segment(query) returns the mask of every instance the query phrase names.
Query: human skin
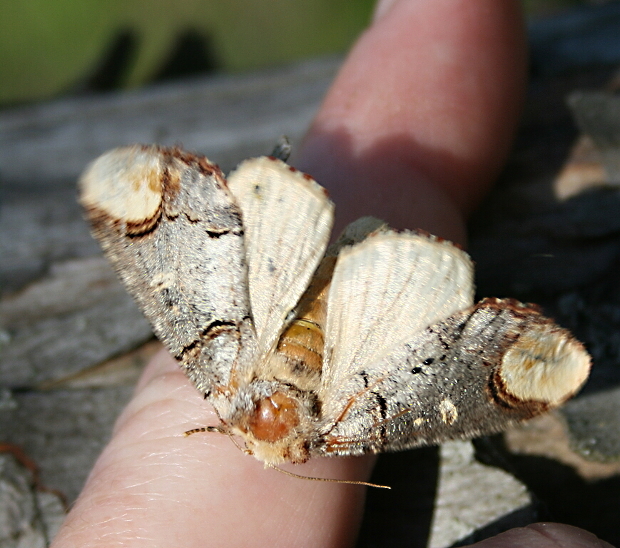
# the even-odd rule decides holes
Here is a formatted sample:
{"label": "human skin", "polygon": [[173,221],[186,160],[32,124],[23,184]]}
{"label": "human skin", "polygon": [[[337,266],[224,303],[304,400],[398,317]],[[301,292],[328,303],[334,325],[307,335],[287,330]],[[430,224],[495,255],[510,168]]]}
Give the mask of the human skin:
{"label": "human skin", "polygon": [[[332,87],[293,164],[312,175],[328,189],[337,207],[337,228],[364,214],[374,214],[398,228],[421,228],[457,242],[465,243],[464,221],[496,176],[509,149],[519,115],[525,80],[525,46],[518,2],[511,0],[398,0],[379,4],[376,19],[354,47]],[[237,546],[252,547],[340,547],[353,545],[361,517],[365,488],[359,486],[298,480],[267,468],[235,447],[226,436],[213,433],[183,437],[184,430],[219,423],[211,407],[192,386],[169,355],[162,351],[147,367],[132,399],[115,426],[113,437],[95,465],[85,487],[53,544],[54,548],[75,547]],[[587,532],[557,524],[540,524],[508,532],[478,545],[485,548],[526,546],[552,547],[598,547],[606,545]],[[282,467],[308,477],[367,480],[374,458],[311,459],[306,465]]]}

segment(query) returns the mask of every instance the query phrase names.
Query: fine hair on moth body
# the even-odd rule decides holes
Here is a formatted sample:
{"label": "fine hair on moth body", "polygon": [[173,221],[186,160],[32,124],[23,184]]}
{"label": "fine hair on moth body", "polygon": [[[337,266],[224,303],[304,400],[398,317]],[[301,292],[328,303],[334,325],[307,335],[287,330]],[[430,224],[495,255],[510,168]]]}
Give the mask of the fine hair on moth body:
{"label": "fine hair on moth body", "polygon": [[284,462],[301,463],[318,456],[346,456],[397,450],[494,433],[562,404],[579,390],[589,375],[590,359],[582,344],[531,305],[508,299],[488,298],[474,304],[473,265],[468,255],[450,242],[423,232],[396,232],[369,216],[349,225],[335,244],[327,248],[335,209],[321,185],[275,157],[252,158],[240,164],[227,178],[208,159],[173,148],[135,145],[112,150],[91,163],[80,179],[80,199],[94,234],[127,289],[151,323],[154,331],[219,415],[220,425],[207,428],[237,438],[245,451],[272,468]]}

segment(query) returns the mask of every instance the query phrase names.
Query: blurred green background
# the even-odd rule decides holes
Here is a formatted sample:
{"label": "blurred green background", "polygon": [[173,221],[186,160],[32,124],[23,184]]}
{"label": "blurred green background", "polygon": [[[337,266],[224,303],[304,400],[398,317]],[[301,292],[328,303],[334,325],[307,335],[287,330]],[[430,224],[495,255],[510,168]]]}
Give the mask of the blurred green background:
{"label": "blurred green background", "polygon": [[[63,94],[106,90],[138,86],[147,82],[218,71],[232,72],[278,64],[318,55],[346,51],[371,18],[375,0],[0,0],[0,107],[20,104],[55,97]],[[588,0],[523,0],[528,16],[544,15]]]}

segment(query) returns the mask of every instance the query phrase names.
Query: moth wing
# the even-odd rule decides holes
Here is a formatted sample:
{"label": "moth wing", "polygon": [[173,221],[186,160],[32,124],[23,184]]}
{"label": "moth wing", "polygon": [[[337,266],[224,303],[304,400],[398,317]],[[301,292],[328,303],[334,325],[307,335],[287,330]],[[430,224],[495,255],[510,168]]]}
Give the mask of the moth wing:
{"label": "moth wing", "polygon": [[199,390],[208,393],[218,386],[227,386],[236,367],[246,362],[256,345],[250,317],[241,215],[219,169],[205,159],[176,150],[152,146],[131,146],[110,151],[92,162],[80,179],[80,200],[92,225],[92,231],[127,289],[137,302],[159,338],[182,365]]}
{"label": "moth wing", "polygon": [[473,304],[473,267],[467,254],[446,240],[415,233],[396,233],[392,231],[382,231],[349,248],[344,248],[338,257],[328,296],[328,307],[325,333],[326,337],[321,391],[324,401],[331,401],[333,392],[343,380],[375,363],[401,343],[431,324]]}
{"label": "moth wing", "polygon": [[308,176],[272,157],[262,157],[244,161],[228,178],[228,185],[242,211],[244,221],[246,252],[249,274],[249,288],[252,314],[259,342],[260,352],[265,353],[271,350],[281,333],[288,315],[295,306],[306,288],[325,251],[333,222],[333,206],[322,187]]}
{"label": "moth wing", "polygon": [[329,412],[314,454],[360,454],[369,452],[392,451],[459,438],[467,438],[498,432],[514,422],[532,417],[559,405],[576,393],[589,376],[590,358],[584,347],[565,330],[540,314],[538,310],[512,300],[486,299],[474,307],[457,313],[415,335],[383,359],[351,375],[332,391]]}

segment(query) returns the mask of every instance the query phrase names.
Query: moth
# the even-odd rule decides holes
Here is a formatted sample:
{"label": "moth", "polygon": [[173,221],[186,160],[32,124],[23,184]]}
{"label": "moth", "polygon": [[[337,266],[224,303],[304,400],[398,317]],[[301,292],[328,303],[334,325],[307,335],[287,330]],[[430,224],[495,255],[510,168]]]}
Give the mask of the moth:
{"label": "moth", "polygon": [[589,375],[590,358],[581,343],[531,305],[491,298],[474,304],[473,266],[468,254],[448,241],[420,232],[396,232],[367,217],[350,225],[336,244],[327,249],[335,209],[323,188],[309,176],[270,156],[246,160],[226,180],[215,163],[175,148],[132,146],[110,151],[94,161],[80,178],[80,201],[105,254],[163,342],[201,393],[212,403],[222,423],[213,429],[241,439],[246,450],[270,467],[286,461],[302,463],[315,456],[356,455],[388,451],[493,433],[557,406],[575,394]]}

